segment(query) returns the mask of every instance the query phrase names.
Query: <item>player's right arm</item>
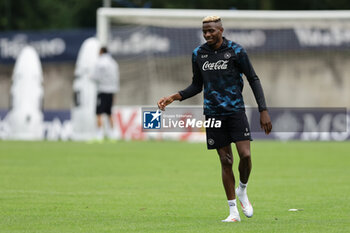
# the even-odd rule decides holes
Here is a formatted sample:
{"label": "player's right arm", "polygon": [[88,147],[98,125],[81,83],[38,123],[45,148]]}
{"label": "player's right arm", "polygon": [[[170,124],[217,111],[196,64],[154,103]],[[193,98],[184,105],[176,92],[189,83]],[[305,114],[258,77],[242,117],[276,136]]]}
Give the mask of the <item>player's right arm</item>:
{"label": "player's right arm", "polygon": [[201,92],[203,88],[203,81],[201,73],[199,68],[196,62],[196,56],[193,52],[192,57],[192,66],[193,74],[192,83],[186,88],[170,96],[161,98],[157,103],[159,108],[160,109],[164,111],[165,107],[170,104],[174,101],[177,100],[181,101],[189,98]]}
{"label": "player's right arm", "polygon": [[157,104],[159,109],[162,109],[160,110],[164,111],[166,106],[170,104],[175,100],[182,100],[182,96],[178,93],[176,93],[167,97],[164,97],[159,100]]}

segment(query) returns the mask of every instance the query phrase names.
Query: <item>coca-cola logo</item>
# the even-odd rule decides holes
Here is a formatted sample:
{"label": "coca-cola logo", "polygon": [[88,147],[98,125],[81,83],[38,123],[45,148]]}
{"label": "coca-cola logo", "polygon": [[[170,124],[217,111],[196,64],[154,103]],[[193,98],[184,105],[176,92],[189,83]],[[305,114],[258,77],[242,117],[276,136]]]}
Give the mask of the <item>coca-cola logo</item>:
{"label": "coca-cola logo", "polygon": [[226,60],[219,60],[219,61],[211,63],[208,61],[205,62],[202,67],[203,71],[212,70],[223,70],[227,69],[227,66],[228,60],[224,61]]}

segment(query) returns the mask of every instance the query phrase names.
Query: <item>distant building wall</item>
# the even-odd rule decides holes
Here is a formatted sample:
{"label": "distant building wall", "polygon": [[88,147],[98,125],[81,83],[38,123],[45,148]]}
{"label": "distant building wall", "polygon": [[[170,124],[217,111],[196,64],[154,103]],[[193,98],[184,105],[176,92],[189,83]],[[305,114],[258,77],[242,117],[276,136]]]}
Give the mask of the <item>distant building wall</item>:
{"label": "distant building wall", "polygon": [[[282,58],[281,54],[267,56],[267,55],[252,54],[250,57],[257,74],[261,79],[268,105],[276,107],[350,107],[350,79],[348,75],[350,71],[350,54],[344,53],[317,53],[287,53]],[[192,78],[191,57],[189,56],[145,59],[141,57],[135,59],[119,60],[121,75],[121,92],[116,96],[115,105],[155,105],[160,97],[179,91],[191,83]],[[73,104],[73,93],[72,86],[74,78],[74,62],[67,63],[43,63],[44,81],[44,109],[70,109]],[[9,109],[11,78],[13,65],[0,65],[0,109]],[[256,106],[255,100],[248,83],[245,81],[244,94],[246,105]],[[184,102],[174,104],[187,105],[202,105],[202,93]]]}

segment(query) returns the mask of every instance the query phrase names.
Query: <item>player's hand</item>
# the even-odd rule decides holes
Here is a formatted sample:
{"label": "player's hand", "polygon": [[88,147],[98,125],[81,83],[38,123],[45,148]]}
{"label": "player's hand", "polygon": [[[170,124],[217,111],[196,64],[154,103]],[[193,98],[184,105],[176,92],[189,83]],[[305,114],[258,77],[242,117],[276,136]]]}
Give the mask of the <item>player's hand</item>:
{"label": "player's hand", "polygon": [[175,100],[170,96],[168,97],[164,97],[160,99],[157,103],[159,109],[163,111],[164,111],[166,106],[172,103]]}
{"label": "player's hand", "polygon": [[266,136],[267,135],[271,132],[272,128],[272,125],[270,117],[267,110],[263,110],[265,111],[260,112],[260,123],[261,127],[265,132]]}

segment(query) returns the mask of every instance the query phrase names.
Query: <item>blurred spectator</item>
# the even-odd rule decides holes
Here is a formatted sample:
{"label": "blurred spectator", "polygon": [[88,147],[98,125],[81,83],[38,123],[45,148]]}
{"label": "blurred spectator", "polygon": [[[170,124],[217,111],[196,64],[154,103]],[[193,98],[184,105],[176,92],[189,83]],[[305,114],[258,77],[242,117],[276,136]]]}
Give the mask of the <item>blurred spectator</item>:
{"label": "blurred spectator", "polygon": [[98,140],[103,140],[105,134],[103,120],[102,115],[105,114],[108,116],[109,125],[110,125],[108,134],[106,135],[110,138],[113,138],[113,120],[111,114],[113,103],[114,96],[119,90],[119,68],[118,64],[108,52],[106,47],[102,47],[100,50],[100,55],[97,61],[93,72],[92,79],[96,82],[97,88],[97,105],[96,103],[97,124],[98,128],[97,137]]}

